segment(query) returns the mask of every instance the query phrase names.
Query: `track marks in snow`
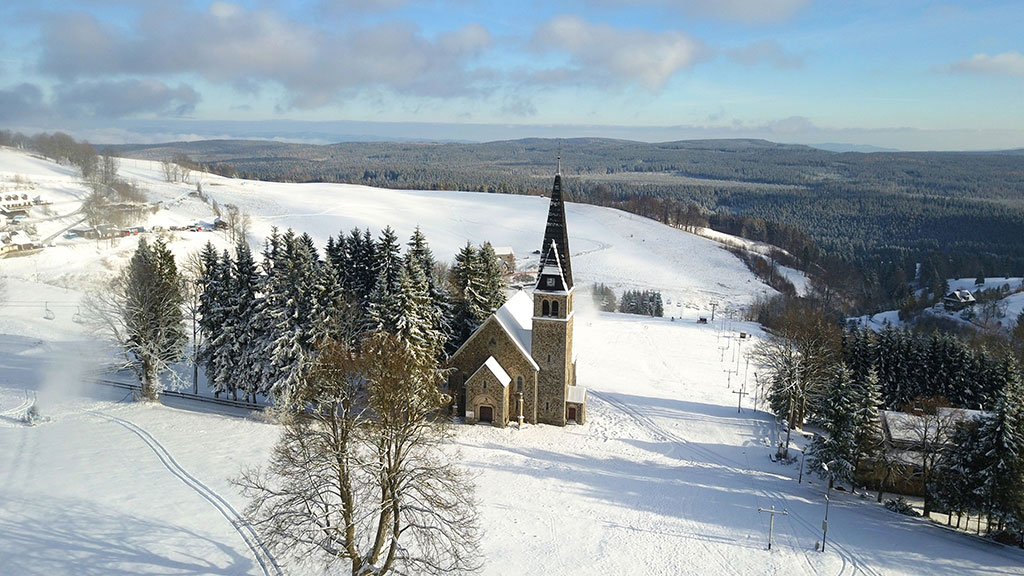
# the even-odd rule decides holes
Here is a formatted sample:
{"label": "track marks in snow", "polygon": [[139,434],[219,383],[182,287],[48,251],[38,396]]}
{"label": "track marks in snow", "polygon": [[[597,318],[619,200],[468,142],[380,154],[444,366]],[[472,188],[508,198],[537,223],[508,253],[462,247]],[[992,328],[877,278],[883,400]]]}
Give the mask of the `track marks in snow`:
{"label": "track marks in snow", "polygon": [[32,404],[33,400],[26,395],[25,399],[18,405],[13,408],[5,409],[7,410],[0,411],[0,417],[11,421],[20,422],[20,418]]}
{"label": "track marks in snow", "polygon": [[228,520],[250,550],[265,576],[283,576],[283,572],[274,557],[264,546],[253,527],[227,501],[208,486],[190,474],[176,461],[167,449],[146,430],[128,420],[97,411],[90,411],[93,415],[120,425],[135,434],[153,451],[164,466],[176,477],[209,503]]}
{"label": "track marks in snow", "polygon": [[[591,395],[625,413],[629,419],[659,439],[689,451],[692,455],[709,464],[720,466],[724,469],[739,474],[747,475],[755,470],[748,465],[721,455],[710,449],[691,442],[668,430],[637,408],[612,397],[612,394],[590,390]],[[836,552],[842,562],[837,576],[844,576],[848,574],[864,574],[870,576],[880,576],[880,574],[858,558],[850,549],[834,540],[829,540],[826,545]],[[763,488],[757,488],[751,479],[751,488],[755,493],[759,493],[780,509],[789,508],[786,495],[779,491]],[[789,524],[797,524],[810,534],[815,534],[819,528],[800,514],[791,514],[784,517]],[[808,573],[817,574],[821,569],[811,561],[811,552],[805,550],[804,554],[808,564]],[[800,549],[799,545],[793,548]]]}

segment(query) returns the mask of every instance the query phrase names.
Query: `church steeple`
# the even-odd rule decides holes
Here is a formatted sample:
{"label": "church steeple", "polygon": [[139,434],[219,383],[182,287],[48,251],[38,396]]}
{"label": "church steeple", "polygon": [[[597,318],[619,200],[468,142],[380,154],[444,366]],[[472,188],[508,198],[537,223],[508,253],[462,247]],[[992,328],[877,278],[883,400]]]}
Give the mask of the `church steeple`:
{"label": "church steeple", "polygon": [[[567,291],[573,288],[573,282],[567,231],[562,193],[560,155],[554,180],[541,255],[540,269],[538,273],[538,279],[537,290],[548,291]],[[544,278],[560,277],[558,282],[551,285]]]}

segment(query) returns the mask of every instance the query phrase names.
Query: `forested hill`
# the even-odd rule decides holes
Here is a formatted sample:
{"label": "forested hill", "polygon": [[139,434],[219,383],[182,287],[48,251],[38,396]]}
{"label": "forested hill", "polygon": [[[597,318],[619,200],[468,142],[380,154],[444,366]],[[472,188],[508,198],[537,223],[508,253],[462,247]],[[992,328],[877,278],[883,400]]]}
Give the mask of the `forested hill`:
{"label": "forested hill", "polygon": [[[650,143],[581,137],[577,139],[530,139],[482,143],[362,142],[315,145],[259,141],[221,140],[151,145],[128,145],[117,147],[127,156],[161,160],[183,153],[204,164],[225,164],[247,177],[272,180],[317,181],[361,181],[389,187],[401,182],[420,181],[428,188],[450,188],[453,180],[465,181],[465,189],[511,188],[511,192],[525,192],[534,177],[547,181],[553,170],[556,156],[561,153],[565,173],[597,181],[693,185],[693,179],[748,184],[771,184],[806,187],[824,184],[848,185],[888,192],[959,197],[1024,200],[1024,149],[998,152],[831,152],[805,146],[778,144],[761,140],[708,140]],[[617,174],[637,174],[635,180],[619,177],[601,178]],[[653,173],[668,177],[659,179],[644,177]],[[484,175],[493,175],[493,181],[481,181]]]}
{"label": "forested hill", "polygon": [[715,224],[758,240],[761,226],[728,216],[746,216],[791,226],[808,233],[826,252],[849,260],[884,259],[906,269],[930,255],[951,273],[1024,274],[1024,150],[997,152],[918,152],[838,153],[797,145],[784,145],[758,140],[709,140],[654,143],[589,138],[585,139],[531,139],[482,143],[400,143],[370,142],[310,145],[252,141],[216,141],[120,147],[121,155],[164,161],[182,153],[208,169],[254,179],[298,182],[321,181],[358,183],[389,188],[464,190],[509,193],[546,193],[560,153],[566,187],[574,200],[609,205],[639,199],[671,199],[673,208],[694,204],[706,215],[725,216]]}

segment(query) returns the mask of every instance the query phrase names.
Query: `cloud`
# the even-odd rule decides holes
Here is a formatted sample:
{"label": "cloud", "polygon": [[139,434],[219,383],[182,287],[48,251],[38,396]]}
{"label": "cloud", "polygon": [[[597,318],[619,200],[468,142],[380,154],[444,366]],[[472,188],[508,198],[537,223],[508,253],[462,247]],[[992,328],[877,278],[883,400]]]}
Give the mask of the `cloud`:
{"label": "cloud", "polygon": [[683,13],[752,25],[758,25],[785,21],[810,4],[814,0],[595,0],[596,3],[606,6],[622,6],[626,7],[645,6],[661,6],[675,9]]}
{"label": "cloud", "polygon": [[658,90],[675,74],[681,70],[690,68],[705,56],[706,50],[702,43],[681,33],[673,31],[654,33],[638,30],[621,30],[606,24],[593,24],[574,16],[565,15],[553,18],[539,28],[533,35],[533,44],[543,50],[560,51],[570,55],[571,67],[541,71],[533,76],[534,83],[552,83],[572,80],[579,83],[603,85],[609,82],[620,84],[638,83],[652,90]]}
{"label": "cloud", "polygon": [[0,122],[7,123],[21,122],[39,117],[47,112],[47,108],[42,90],[34,84],[24,83],[5,89],[0,89]]}
{"label": "cloud", "polygon": [[991,56],[984,53],[975,54],[972,58],[959,61],[949,66],[946,70],[951,72],[979,74],[1002,76],[1024,76],[1024,55],[1016,51],[1009,51]]}
{"label": "cloud", "polygon": [[774,121],[763,124],[760,129],[772,134],[783,135],[802,134],[820,131],[821,129],[812,122],[809,118],[801,116],[792,116]]}
{"label": "cloud", "polygon": [[325,13],[332,15],[345,15],[353,13],[366,13],[381,12],[393,10],[400,8],[409,3],[409,0],[322,0],[321,5]]}
{"label": "cloud", "polygon": [[153,77],[171,74],[196,74],[211,82],[228,85],[244,92],[254,92],[269,81],[284,87],[288,106],[314,108],[337,102],[353,90],[379,88],[422,96],[446,96],[475,93],[488,72],[472,68],[471,62],[492,44],[486,28],[476,23],[427,39],[414,24],[389,23],[357,28],[321,28],[288,19],[273,11],[248,9],[228,2],[214,2],[203,12],[163,4],[146,10],[129,29],[118,29],[84,13],[52,15],[42,27],[43,52],[38,69],[68,83],[83,78],[138,76]]}
{"label": "cloud", "polygon": [[780,69],[795,69],[803,66],[803,56],[787,52],[783,46],[774,40],[766,40],[753,43],[741,48],[728,51],[729,57],[736,62],[745,66],[754,66],[765,63]]}
{"label": "cloud", "polygon": [[130,79],[121,81],[101,82],[82,82],[58,86],[56,90],[56,104],[63,114],[71,116],[84,115],[112,119],[151,113],[174,116],[182,116],[190,114],[200,100],[200,95],[190,86],[180,83],[175,89],[159,81],[144,79]]}
{"label": "cloud", "polygon": [[512,95],[505,98],[501,107],[500,111],[504,114],[520,117],[536,116],[538,110],[532,100],[516,95]]}

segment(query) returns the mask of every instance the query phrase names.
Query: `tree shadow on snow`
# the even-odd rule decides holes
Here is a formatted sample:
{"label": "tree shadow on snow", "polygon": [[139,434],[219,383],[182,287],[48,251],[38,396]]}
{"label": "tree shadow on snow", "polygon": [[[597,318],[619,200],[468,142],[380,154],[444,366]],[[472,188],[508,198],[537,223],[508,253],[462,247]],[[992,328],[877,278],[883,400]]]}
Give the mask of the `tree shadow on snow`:
{"label": "tree shadow on snow", "polygon": [[[717,535],[694,529],[687,533],[685,529],[677,536],[726,541],[733,545],[758,548],[762,543],[747,536],[760,534],[756,509],[762,503],[749,489],[749,479],[746,474],[721,467],[712,467],[689,462],[670,463],[652,460],[640,461],[613,456],[575,455],[535,448],[489,444],[481,448],[505,454],[492,460],[495,464],[478,463],[471,466],[512,472],[541,480],[537,485],[562,493],[575,493],[573,501],[593,501],[634,511],[642,511],[684,521],[681,525],[691,522],[707,525],[719,525],[726,529]],[[509,503],[509,507],[519,507],[523,503]],[[565,514],[572,515],[573,510],[566,510]]]}
{"label": "tree shadow on snow", "polygon": [[[73,574],[87,576],[128,576],[143,573],[176,574],[245,574],[259,571],[253,558],[240,555],[236,549],[212,540],[181,525],[143,520],[114,510],[101,508],[80,500],[46,498],[42,499],[0,499],[0,556],[3,560],[2,574],[53,576],[57,574]],[[183,541],[196,542],[194,550],[174,543]]]}

